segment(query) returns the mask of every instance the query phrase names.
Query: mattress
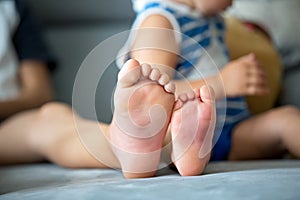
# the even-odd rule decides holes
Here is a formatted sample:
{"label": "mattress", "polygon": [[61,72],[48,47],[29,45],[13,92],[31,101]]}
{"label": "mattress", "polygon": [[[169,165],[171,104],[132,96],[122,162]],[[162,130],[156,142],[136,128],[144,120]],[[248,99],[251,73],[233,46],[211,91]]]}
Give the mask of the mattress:
{"label": "mattress", "polygon": [[29,165],[24,165],[4,167],[0,167],[0,199],[6,200],[13,199],[70,199],[74,200],[79,199],[120,199],[124,200],[141,199],[204,199],[239,199],[243,198],[250,199],[300,199],[300,161],[292,160],[282,160],[278,161],[258,161],[236,162],[217,162],[209,164],[203,175],[190,177],[181,177],[177,172],[167,168],[160,170],[156,177],[144,179],[125,179],[120,171],[109,169],[67,169],[48,163]]}

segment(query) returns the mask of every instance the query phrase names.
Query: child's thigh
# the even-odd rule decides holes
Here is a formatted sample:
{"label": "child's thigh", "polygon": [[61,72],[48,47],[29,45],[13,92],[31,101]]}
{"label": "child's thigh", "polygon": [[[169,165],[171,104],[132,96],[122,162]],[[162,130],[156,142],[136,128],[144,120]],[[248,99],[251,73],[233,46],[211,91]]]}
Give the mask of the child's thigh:
{"label": "child's thigh", "polygon": [[284,134],[288,121],[290,121],[289,116],[291,116],[291,112],[295,112],[295,108],[289,106],[285,106],[280,108],[274,109],[264,113],[256,115],[245,120],[238,124],[235,128],[232,133],[232,143],[231,150],[229,155],[229,159],[235,160],[246,159],[254,159],[273,158],[281,156],[285,152],[285,148],[283,142],[283,138],[282,134]]}

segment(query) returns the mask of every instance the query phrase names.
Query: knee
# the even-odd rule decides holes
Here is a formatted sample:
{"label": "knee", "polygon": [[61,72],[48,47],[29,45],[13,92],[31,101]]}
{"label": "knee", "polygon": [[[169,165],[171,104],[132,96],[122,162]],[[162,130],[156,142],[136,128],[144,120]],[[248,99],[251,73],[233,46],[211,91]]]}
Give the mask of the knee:
{"label": "knee", "polygon": [[279,116],[279,117],[284,118],[292,116],[293,117],[299,115],[300,115],[300,111],[299,110],[296,106],[288,105],[286,106],[279,107],[277,112]]}
{"label": "knee", "polygon": [[62,113],[71,113],[71,109],[67,104],[54,102],[51,102],[44,105],[39,109],[39,113],[41,117],[49,117],[53,116],[57,117],[58,116]]}
{"label": "knee", "polygon": [[279,107],[272,111],[271,114],[273,117],[271,118],[275,119],[274,124],[276,124],[280,126],[285,127],[289,122],[294,121],[290,119],[300,119],[300,112],[298,108],[294,106],[289,105],[285,106]]}
{"label": "knee", "polygon": [[29,141],[31,146],[37,150],[45,149],[46,147],[50,146],[62,137],[64,136],[63,128],[65,128],[69,126],[72,119],[71,110],[67,105],[60,103],[47,103],[40,108],[37,112],[30,128]]}

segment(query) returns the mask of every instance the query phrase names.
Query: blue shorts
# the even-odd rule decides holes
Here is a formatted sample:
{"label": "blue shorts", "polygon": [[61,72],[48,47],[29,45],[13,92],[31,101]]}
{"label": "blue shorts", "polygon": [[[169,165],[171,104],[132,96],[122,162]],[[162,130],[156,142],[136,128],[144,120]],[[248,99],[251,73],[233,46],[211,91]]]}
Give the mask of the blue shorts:
{"label": "blue shorts", "polygon": [[232,132],[234,128],[238,123],[238,122],[230,124],[225,124],[219,137],[216,144],[214,146],[212,150],[210,161],[216,161],[227,160],[231,147],[232,136]]}
{"label": "blue shorts", "polygon": [[[216,138],[212,141],[217,141],[213,147],[211,155],[211,161],[216,161],[227,160],[230,152],[232,139],[232,132],[236,125],[250,116],[250,113],[246,107],[242,109],[239,109],[231,107],[227,107],[226,112],[226,117],[240,116],[230,123],[229,122],[225,123],[223,127],[222,126],[221,134]],[[241,102],[245,102],[245,99],[242,97],[238,97],[236,98],[227,98],[227,102],[233,102],[237,103]],[[220,131],[216,131],[219,132],[220,134]]]}

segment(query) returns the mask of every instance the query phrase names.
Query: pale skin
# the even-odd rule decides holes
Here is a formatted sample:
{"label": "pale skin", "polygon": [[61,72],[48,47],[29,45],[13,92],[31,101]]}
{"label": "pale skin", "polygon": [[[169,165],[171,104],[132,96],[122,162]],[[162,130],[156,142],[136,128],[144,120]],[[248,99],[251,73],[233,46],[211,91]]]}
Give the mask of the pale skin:
{"label": "pale skin", "polygon": [[[131,60],[124,66],[119,75],[119,80],[116,92],[117,97],[124,93],[124,97],[128,96],[126,89],[131,90],[145,82],[151,84],[140,89],[137,93],[129,107],[117,103],[116,107],[117,111],[114,116],[113,123],[109,126],[100,124],[105,135],[110,140],[96,140],[99,133],[99,125],[98,123],[85,120],[76,115],[76,125],[73,121],[73,114],[67,106],[53,103],[46,105],[42,108],[36,111],[32,111],[18,115],[5,122],[1,128],[2,136],[7,138],[15,144],[20,143],[16,148],[10,143],[0,144],[4,149],[1,161],[6,164],[20,162],[32,162],[46,159],[66,167],[114,167],[121,168],[125,177],[130,178],[150,177],[155,175],[158,166],[160,150],[162,146],[170,120],[172,124],[171,129],[176,137],[185,129],[180,123],[188,127],[190,122],[182,118],[180,110],[185,111],[198,109],[196,123],[197,133],[191,133],[191,138],[199,138],[198,142],[188,141],[188,144],[180,144],[180,140],[174,140],[173,145],[177,150],[172,155],[176,165],[181,175],[198,175],[202,172],[209,158],[209,152],[200,157],[198,155],[201,147],[203,148],[210,149],[212,133],[213,133],[214,124],[210,127],[211,120],[214,120],[214,101],[213,92],[210,88],[206,87],[187,93],[182,93],[179,97],[175,105],[175,88],[174,84],[169,83],[169,78],[167,74],[161,73],[159,69],[155,69],[149,66],[151,73],[141,67],[137,61]],[[134,111],[142,105],[142,109],[149,110],[154,104],[158,104],[162,106],[166,113],[166,120],[164,124],[164,128],[156,135],[147,139],[140,140],[123,133],[121,128],[115,125],[117,122],[116,118],[123,112]],[[82,140],[85,140],[85,135],[79,138],[76,131],[82,129],[92,141],[97,141],[98,151],[106,155],[107,161],[102,163],[103,156],[97,160],[82,144]],[[148,119],[143,120],[143,114],[138,112],[134,118],[142,124]],[[22,127],[23,132],[22,135],[15,137],[19,132],[15,129],[24,123],[28,124],[28,127]],[[149,153],[150,157],[145,158],[135,157],[135,152]],[[46,124],[51,124],[51,128],[43,130]],[[187,166],[187,161],[193,162],[194,165]],[[141,165],[147,163],[146,168],[140,168]],[[203,142],[208,139],[208,144],[204,146]],[[175,113],[171,120],[171,116],[174,110]],[[137,104],[141,100],[144,104]],[[156,56],[159,60],[163,57]],[[149,95],[149,90],[153,92]],[[62,117],[57,118],[57,114]],[[152,151],[157,151],[153,155]],[[134,132],[130,134],[139,134]]]}
{"label": "pale skin", "polygon": [[[284,153],[288,152],[300,159],[300,147],[299,143],[300,135],[298,125],[300,121],[300,112],[298,108],[291,106],[283,106],[281,107],[272,109],[264,113],[255,116],[241,122],[233,129],[232,136],[232,146],[228,158],[230,160],[260,159],[281,157]],[[267,86],[267,77],[260,64],[253,55],[248,55],[230,63],[226,66],[225,66],[221,72],[225,90],[225,94],[229,97],[253,95],[263,95],[268,94],[269,90]],[[209,1],[205,4],[205,0],[179,0],[179,2],[183,2],[192,7],[197,8],[207,15],[212,15],[227,8],[233,1],[223,1],[213,0]],[[211,84],[216,94],[216,99],[218,99],[220,90],[218,86]],[[201,84],[197,81],[190,83],[194,86]]]}
{"label": "pale skin", "polygon": [[[169,68],[175,68],[177,61],[176,54],[158,50],[140,50],[133,52],[131,56],[136,59],[130,61],[124,66],[119,75],[116,97],[121,93],[124,97],[130,100],[128,105],[116,104],[117,112],[115,112],[112,124],[108,125],[84,119],[74,113],[68,106],[57,103],[47,104],[40,109],[17,114],[0,125],[0,164],[24,163],[48,160],[65,167],[77,168],[81,167],[90,168],[121,168],[125,177],[132,178],[150,177],[155,175],[159,158],[158,152],[163,143],[168,144],[171,140],[174,151],[169,153],[173,158],[174,163],[181,175],[196,175],[201,174],[209,159],[209,153],[200,158],[198,152],[203,148],[211,148],[209,140],[214,130],[209,126],[213,118],[214,96],[218,99],[225,95],[230,96],[267,94],[268,90],[264,73],[254,56],[250,55],[228,64],[221,72],[225,88],[225,93],[216,77],[209,77],[209,83],[215,92],[208,87],[203,86],[205,81],[199,80],[188,83],[196,91],[186,90],[185,83],[176,82],[177,89],[174,94],[174,88],[166,80],[159,82],[159,77],[167,75],[172,79]],[[300,118],[299,111],[294,108],[288,107],[275,110],[241,122],[233,131],[233,143],[229,158],[234,160],[243,159],[255,159],[278,156],[287,150],[300,158],[299,135],[296,131],[289,130],[297,130],[296,125]],[[119,123],[117,119],[128,113],[132,115],[134,121],[140,125],[147,124],[150,120],[138,111],[147,110],[155,104],[160,104],[166,110],[166,122],[156,135],[143,140],[126,133],[126,127],[115,125]],[[172,29],[171,25],[163,16],[155,15],[146,19],[140,28],[161,28]],[[199,129],[194,136],[185,126],[190,126],[190,121],[177,115],[178,111],[184,113],[190,110],[196,111],[193,116],[200,116],[201,121],[191,122]],[[193,142],[186,151],[182,152],[181,148],[184,143],[179,139],[182,131],[198,139]],[[150,63],[150,71],[155,75],[148,74],[139,63]],[[125,92],[131,89],[135,90],[144,82],[148,85],[137,90],[137,94]],[[135,48],[143,44],[143,36],[138,36]],[[165,47],[173,47],[172,52],[176,52],[176,45],[170,44]],[[138,156],[137,152],[147,153],[148,157]],[[172,42],[173,37],[167,37],[168,41]],[[170,121],[170,132],[166,132]],[[282,120],[282,114],[289,116]],[[153,66],[159,71],[154,73]],[[133,130],[132,135],[139,134]],[[143,168],[138,167],[147,163]],[[216,0],[203,2],[216,2]],[[149,90],[154,92],[149,95]],[[142,106],[138,102],[143,101]]]}
{"label": "pale skin", "polygon": [[[182,153],[179,148],[187,144],[182,144],[180,140],[173,140],[173,146],[178,146],[180,152],[175,152],[173,155],[176,159],[175,164],[183,175],[195,175],[201,173],[209,159],[209,154],[199,158],[198,153],[203,145],[203,141],[211,139],[214,129],[209,126],[213,115],[214,105],[214,101],[211,96],[213,92],[207,86],[190,93],[181,95],[179,99],[174,106],[174,86],[167,79],[161,80],[162,74],[160,74],[158,81],[155,75],[157,71],[150,67],[152,71],[149,75],[140,65],[136,60],[131,60],[124,66],[119,75],[119,80],[116,94],[119,92],[126,96],[131,97],[132,93],[128,96],[127,89],[134,89],[145,83],[149,84],[134,92],[132,98],[133,102],[128,104],[120,104],[116,106],[117,111],[114,115],[113,121],[111,125],[106,125],[84,119],[72,112],[68,106],[58,103],[50,103],[37,110],[30,111],[18,114],[4,122],[0,128],[1,137],[6,138],[0,142],[1,149],[0,154],[1,160],[1,164],[36,162],[44,160],[49,160],[62,166],[76,168],[80,167],[115,168],[121,168],[126,178],[137,178],[154,176],[158,166],[159,156],[160,149],[166,134],[169,122],[171,121],[173,133],[179,135],[185,124],[191,123],[181,117],[180,109],[183,109],[183,114],[190,109],[194,110],[198,109],[197,115],[202,123],[197,123],[196,126],[200,130],[190,137],[197,137],[202,142],[193,142],[186,147]],[[139,139],[124,132],[122,128],[127,129],[116,125],[118,122],[117,117],[128,113],[128,105],[133,118],[142,125],[146,120],[139,120],[145,115],[139,112],[134,113],[136,106],[142,106],[142,109],[149,110],[149,106],[152,107],[155,103],[163,106],[167,115],[167,123],[164,123],[164,128],[157,133],[152,137],[147,137],[144,139]],[[136,156],[135,152],[149,153],[146,158],[138,156]],[[136,99],[142,98],[145,104],[135,104]],[[186,164],[186,160],[193,162],[196,164],[190,167]],[[93,154],[93,151],[100,152],[100,156]],[[151,89],[153,95],[149,95],[149,89]],[[176,114],[171,118],[173,110]],[[132,132],[129,134],[140,134],[137,132]],[[86,142],[83,146],[83,142],[89,140],[92,142]],[[137,70],[138,73],[133,72],[130,70]],[[144,164],[145,168],[139,168]],[[139,75],[141,78],[134,78]],[[161,98],[156,98],[158,94]],[[49,128],[44,129],[50,124]],[[90,148],[92,145],[95,149]]]}

